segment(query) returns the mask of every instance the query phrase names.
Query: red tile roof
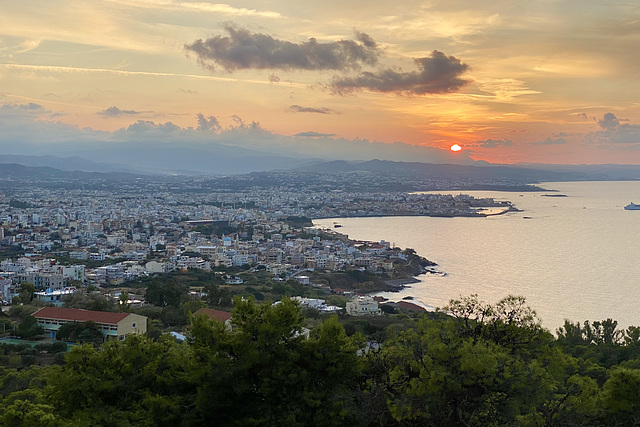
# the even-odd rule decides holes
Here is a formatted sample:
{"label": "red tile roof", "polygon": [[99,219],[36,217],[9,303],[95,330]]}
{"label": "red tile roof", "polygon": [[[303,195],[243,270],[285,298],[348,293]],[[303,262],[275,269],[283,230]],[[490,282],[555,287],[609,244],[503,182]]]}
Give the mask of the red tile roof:
{"label": "red tile roof", "polygon": [[225,322],[231,318],[231,313],[213,309],[205,308],[201,308],[194,313],[194,315],[205,315],[212,319],[216,319],[222,322]]}
{"label": "red tile roof", "polygon": [[410,302],[402,301],[396,302],[397,306],[398,306],[404,309],[416,311],[427,311],[425,308]]}
{"label": "red tile roof", "polygon": [[103,312],[80,309],[53,307],[44,307],[34,313],[33,316],[37,318],[62,320],[82,322],[91,321],[104,324],[116,324],[131,314],[129,313]]}

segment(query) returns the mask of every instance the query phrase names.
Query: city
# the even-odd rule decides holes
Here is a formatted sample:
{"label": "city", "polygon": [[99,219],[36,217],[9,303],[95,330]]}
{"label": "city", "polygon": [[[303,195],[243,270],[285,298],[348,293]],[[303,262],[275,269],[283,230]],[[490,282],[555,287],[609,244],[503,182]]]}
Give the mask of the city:
{"label": "city", "polygon": [[[499,214],[515,209],[510,203],[476,198],[461,194],[457,196],[421,193],[334,190],[326,192],[324,179],[310,179],[303,185],[297,174],[287,179],[296,185],[282,184],[274,188],[246,188],[233,192],[225,188],[216,192],[204,189],[194,190],[193,180],[177,179],[169,185],[166,176],[154,182],[153,178],[135,179],[105,189],[77,189],[77,180],[60,180],[52,190],[38,181],[23,181],[21,187],[1,195],[0,208],[1,300],[8,305],[21,293],[21,283],[33,283],[42,301],[55,301],[60,304],[76,290],[89,286],[113,295],[113,288],[150,275],[197,269],[207,272],[263,270],[279,280],[295,277],[306,271],[315,273],[360,270],[388,280],[407,279],[413,274],[395,272],[394,263],[407,261],[407,256],[388,242],[356,242],[339,233],[340,225],[336,222],[332,231],[313,228],[312,219],[367,216],[429,215],[434,216],[486,216],[485,210]],[[226,274],[225,285],[242,284],[242,278]],[[387,290],[393,287],[378,279],[377,284],[367,290]],[[243,180],[241,176],[228,179],[231,183]],[[138,304],[144,304],[144,298],[139,296]],[[425,270],[413,270],[414,276]],[[357,188],[361,180],[350,185]],[[351,291],[359,291],[353,284]]]}

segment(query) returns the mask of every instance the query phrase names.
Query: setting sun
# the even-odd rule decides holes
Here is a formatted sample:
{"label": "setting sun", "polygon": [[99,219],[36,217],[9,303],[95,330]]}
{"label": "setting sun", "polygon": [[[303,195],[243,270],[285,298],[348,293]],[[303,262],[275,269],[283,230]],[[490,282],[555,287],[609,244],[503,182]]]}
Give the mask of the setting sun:
{"label": "setting sun", "polygon": [[455,144],[450,147],[450,150],[455,152],[463,150],[462,149],[462,147],[460,145],[456,144]]}

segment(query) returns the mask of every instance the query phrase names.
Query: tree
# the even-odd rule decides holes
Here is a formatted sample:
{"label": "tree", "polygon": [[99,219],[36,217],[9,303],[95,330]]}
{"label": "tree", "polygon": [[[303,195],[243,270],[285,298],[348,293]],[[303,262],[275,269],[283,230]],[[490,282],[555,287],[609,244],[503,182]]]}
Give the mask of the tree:
{"label": "tree", "polygon": [[125,312],[130,311],[130,304],[128,303],[129,299],[129,293],[126,291],[122,291],[120,294],[119,301],[119,305],[120,311],[121,311]]}
{"label": "tree", "polygon": [[215,284],[208,284],[204,286],[204,290],[206,294],[206,300],[210,307],[232,307],[232,295],[228,288],[224,288],[219,286]]}
{"label": "tree", "polygon": [[35,285],[31,283],[25,282],[24,282],[20,284],[21,290],[19,294],[20,300],[23,304],[28,304],[33,300],[35,289]]}
{"label": "tree", "polygon": [[[596,407],[597,384],[593,379],[580,375],[577,361],[553,345],[553,337],[541,327],[532,310],[525,306],[523,297],[509,297],[492,306],[472,297],[451,301],[447,309],[453,317],[441,319],[421,318],[416,328],[393,334],[384,342],[380,351],[369,354],[367,399],[369,407],[376,408],[383,403],[387,405],[390,417],[404,425],[553,425],[560,420],[568,425],[582,425],[593,413]],[[385,413],[374,410],[375,415],[384,419]]]}
{"label": "tree", "polygon": [[117,308],[114,302],[102,295],[90,292],[78,290],[69,299],[65,300],[63,306],[66,308],[76,308],[97,311],[117,311]]}
{"label": "tree", "polygon": [[610,377],[604,384],[602,392],[602,417],[611,425],[638,425],[640,421],[640,369],[633,369],[617,368],[612,370]]}
{"label": "tree", "polygon": [[99,327],[93,321],[89,321],[85,322],[68,322],[61,326],[56,333],[56,338],[60,340],[75,340],[83,342],[103,342],[104,337]]}
{"label": "tree", "polygon": [[459,332],[464,337],[471,337],[476,341],[480,339],[487,339],[497,344],[506,345],[515,349],[523,350],[538,341],[550,342],[552,338],[551,334],[544,330],[535,312],[526,305],[525,297],[515,296],[509,296],[501,300],[495,305],[491,305],[478,299],[477,295],[473,295],[457,300],[453,300],[443,309],[457,320],[456,324]]}
{"label": "tree", "polygon": [[32,316],[28,316],[21,321],[17,327],[16,332],[20,337],[27,338],[31,338],[37,336],[42,335],[44,332],[43,328],[38,325],[36,318]]}
{"label": "tree", "polygon": [[159,339],[162,334],[162,322],[158,320],[154,319],[149,319],[148,321],[147,332],[147,336],[151,339],[155,341]]}
{"label": "tree", "polygon": [[56,404],[56,413],[63,419],[70,420],[69,425],[121,425],[180,426],[193,425],[190,421],[193,410],[193,391],[196,385],[190,381],[185,369],[190,368],[191,356],[189,348],[184,344],[177,344],[173,339],[162,337],[155,342],[142,335],[134,335],[121,342],[107,342],[101,351],[88,344],[75,347],[67,354],[66,363],[59,374],[51,378],[46,397]]}
{"label": "tree", "polygon": [[[232,332],[221,322],[198,316],[193,319],[191,330],[196,369],[194,382],[199,385],[196,403],[201,425],[215,422],[225,425],[341,425],[352,412],[348,410],[359,371],[356,340],[347,337],[335,316],[307,337],[303,332],[303,320],[300,309],[295,302],[287,299],[276,305],[265,303],[259,305],[252,301],[236,298],[231,322],[233,326]],[[356,422],[352,418],[347,424]]]}
{"label": "tree", "polygon": [[194,313],[198,310],[202,308],[206,308],[207,306],[206,302],[199,300],[193,300],[189,299],[180,304],[180,308],[183,314],[187,316]]}
{"label": "tree", "polygon": [[0,417],[0,421],[3,426],[12,427],[53,427],[62,426],[63,424],[53,413],[54,409],[53,405],[41,403],[33,403],[28,400],[24,400],[16,399],[5,407]]}
{"label": "tree", "polygon": [[186,293],[186,289],[182,286],[172,281],[155,281],[150,283],[146,291],[145,297],[146,301],[158,306],[166,306],[179,307],[181,295]]}

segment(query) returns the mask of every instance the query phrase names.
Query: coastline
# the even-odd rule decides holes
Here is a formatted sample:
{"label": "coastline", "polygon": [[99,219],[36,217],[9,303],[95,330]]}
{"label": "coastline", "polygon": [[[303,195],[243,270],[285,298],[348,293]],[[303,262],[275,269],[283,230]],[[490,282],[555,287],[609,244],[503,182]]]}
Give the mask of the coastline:
{"label": "coastline", "polygon": [[[312,220],[324,220],[335,219],[337,220],[345,218],[378,218],[401,217],[422,217],[445,218],[482,218],[490,216],[502,215],[511,212],[522,212],[522,210],[512,205],[505,207],[502,211],[494,213],[490,213],[472,212],[461,214],[446,213],[438,214],[405,213],[373,214],[351,215],[345,215],[337,217],[333,216],[328,216],[324,217],[318,216],[309,218]],[[337,224],[338,226],[333,228],[341,228],[341,224]],[[491,207],[482,207],[481,209],[493,208]]]}
{"label": "coastline", "polygon": [[415,276],[413,276],[413,277],[401,279],[394,279],[386,280],[385,282],[387,285],[395,287],[399,289],[403,289],[408,285],[418,283],[420,283],[420,280]]}
{"label": "coastline", "polygon": [[[635,198],[640,190],[640,181],[596,182],[543,183],[548,188],[557,185],[556,192],[568,197],[542,197],[540,193],[523,194],[514,193],[501,196],[515,202],[524,212],[513,212],[483,221],[458,219],[444,220],[416,217],[357,219],[333,219],[345,227],[338,230],[352,238],[373,240],[386,239],[396,246],[413,248],[419,254],[435,261],[448,276],[416,276],[422,283],[410,283],[394,292],[381,292],[372,294],[398,302],[406,295],[433,307],[445,307],[450,300],[473,294],[486,301],[497,301],[509,294],[522,295],[541,318],[544,326],[553,329],[563,325],[565,318],[577,320],[613,318],[625,326],[640,324],[637,313],[638,295],[634,288],[640,267],[634,260],[634,252],[620,249],[630,247],[639,232],[640,222],[623,210],[624,205]],[[615,283],[615,292],[603,292],[602,283]],[[320,227],[332,225],[328,220],[313,221]],[[480,193],[480,196],[496,197],[495,193]],[[628,294],[629,298],[619,298],[622,293]],[[524,220],[523,215],[533,219]],[[593,224],[602,224],[594,229]]]}

